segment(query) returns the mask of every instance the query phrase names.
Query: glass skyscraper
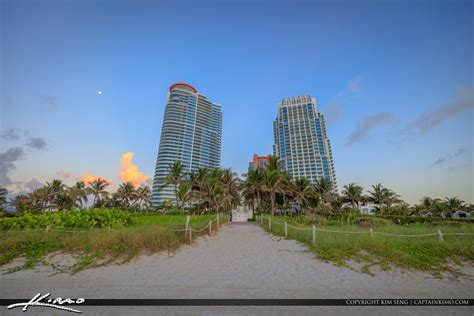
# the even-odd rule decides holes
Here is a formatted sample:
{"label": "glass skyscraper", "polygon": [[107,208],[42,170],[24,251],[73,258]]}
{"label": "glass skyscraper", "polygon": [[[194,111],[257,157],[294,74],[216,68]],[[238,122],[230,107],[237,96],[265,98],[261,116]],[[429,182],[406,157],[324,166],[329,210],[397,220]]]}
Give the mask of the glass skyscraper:
{"label": "glass skyscraper", "polygon": [[222,128],[222,116],[221,105],[210,102],[207,98],[190,85],[185,83],[174,83],[169,90],[163,122],[152,191],[152,202],[155,207],[166,200],[174,204],[175,200],[173,186],[163,187],[163,178],[167,176],[169,165],[179,160],[183,163],[184,172],[196,171],[199,167],[212,168],[220,168]]}
{"label": "glass skyscraper", "polygon": [[324,119],[323,115],[317,110],[316,100],[309,96],[299,96],[283,99],[278,105],[278,111],[276,120],[274,122],[274,145],[273,147],[274,155],[279,156],[284,170],[289,172],[290,176],[295,179],[304,177],[313,183],[320,178],[331,180],[336,188],[337,183],[330,142],[327,136]]}

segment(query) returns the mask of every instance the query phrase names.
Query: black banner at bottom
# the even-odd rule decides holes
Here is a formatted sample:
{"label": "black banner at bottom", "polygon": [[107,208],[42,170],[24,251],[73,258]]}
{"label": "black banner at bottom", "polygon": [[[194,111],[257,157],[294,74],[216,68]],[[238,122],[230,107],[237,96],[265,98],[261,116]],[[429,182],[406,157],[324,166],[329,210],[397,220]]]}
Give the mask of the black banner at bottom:
{"label": "black banner at bottom", "polygon": [[[82,303],[72,303],[74,304],[63,303],[62,306],[137,306],[474,306],[474,299],[83,299]],[[14,304],[29,302],[32,299],[0,299],[0,306],[8,306]]]}

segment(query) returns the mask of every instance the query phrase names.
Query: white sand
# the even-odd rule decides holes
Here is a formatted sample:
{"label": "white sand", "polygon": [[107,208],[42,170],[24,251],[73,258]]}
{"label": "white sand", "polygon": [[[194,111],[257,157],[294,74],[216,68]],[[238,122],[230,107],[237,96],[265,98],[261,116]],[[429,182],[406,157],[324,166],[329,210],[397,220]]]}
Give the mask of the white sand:
{"label": "white sand", "polygon": [[[193,246],[186,246],[174,255],[159,254],[151,256],[143,256],[124,265],[114,265],[81,271],[75,275],[63,274],[52,275],[52,268],[44,267],[0,276],[0,298],[32,297],[37,292],[45,293],[50,292],[53,296],[95,298],[474,298],[474,281],[464,277],[438,279],[420,272],[379,271],[373,276],[320,261],[302,245],[292,240],[285,240],[269,235],[256,225],[228,225],[223,226],[216,236],[200,238]],[[473,307],[450,307],[422,308],[392,307],[386,308],[362,307],[280,307],[276,308],[260,307],[192,307],[106,308],[81,307],[85,314],[122,315],[144,314],[191,315],[221,314],[232,315],[248,314],[289,315],[322,312],[326,314],[369,314],[408,315],[413,313],[431,315],[473,315]],[[467,267],[466,271],[474,276],[474,267]],[[45,315],[50,314],[50,310],[42,310]],[[59,312],[60,316],[69,313]]]}

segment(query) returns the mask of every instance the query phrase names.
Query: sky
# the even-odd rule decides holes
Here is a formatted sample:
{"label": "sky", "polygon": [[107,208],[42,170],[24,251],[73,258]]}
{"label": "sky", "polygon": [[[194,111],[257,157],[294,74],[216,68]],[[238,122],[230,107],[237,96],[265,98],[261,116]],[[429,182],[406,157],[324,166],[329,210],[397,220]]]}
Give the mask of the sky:
{"label": "sky", "polygon": [[317,100],[317,107],[325,116],[332,147],[339,190],[346,184],[355,182],[367,189],[379,182],[398,193],[409,203],[416,203],[424,196],[445,198],[455,196],[474,203],[473,134],[474,105],[473,90],[473,1],[219,1],[47,1],[2,0],[0,4],[1,63],[0,78],[0,183],[12,192],[25,192],[57,177],[70,185],[86,177],[104,177],[115,187],[122,181],[131,180],[138,184],[152,181],[167,94],[170,85],[176,82],[188,82],[213,102],[221,104],[223,112],[222,166],[244,174],[254,153],[263,155],[272,153],[273,127],[278,102],[285,97],[310,95]]}

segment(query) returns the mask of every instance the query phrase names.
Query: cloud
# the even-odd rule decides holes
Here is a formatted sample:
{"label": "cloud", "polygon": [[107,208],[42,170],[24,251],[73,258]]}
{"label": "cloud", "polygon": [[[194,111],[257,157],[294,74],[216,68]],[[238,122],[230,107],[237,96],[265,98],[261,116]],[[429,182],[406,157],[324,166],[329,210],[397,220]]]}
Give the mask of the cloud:
{"label": "cloud", "polygon": [[41,137],[29,137],[26,143],[27,146],[37,149],[46,149],[47,147],[47,143],[45,139]]}
{"label": "cloud", "polygon": [[42,183],[35,178],[32,179],[24,183],[23,186],[27,188],[31,191],[33,191],[43,186],[43,183]]}
{"label": "cloud", "polygon": [[474,99],[474,86],[470,86],[460,85],[456,87],[457,92],[461,95],[468,99]]}
{"label": "cloud", "polygon": [[325,108],[324,113],[325,121],[327,125],[330,125],[335,122],[340,118],[342,114],[340,102],[336,100],[334,100],[334,101],[328,104]]}
{"label": "cloud", "polygon": [[452,166],[448,167],[448,171],[451,172],[459,170],[471,170],[472,168],[469,164],[466,164],[462,165]]}
{"label": "cloud", "polygon": [[122,154],[120,169],[119,174],[120,179],[124,182],[132,182],[135,187],[139,186],[143,183],[147,181],[149,177],[144,175],[132,161],[134,154],[135,153],[129,152]]}
{"label": "cloud", "polygon": [[90,182],[91,182],[99,178],[103,179],[104,180],[110,185],[113,183],[106,178],[102,176],[93,175],[89,174],[85,174],[87,175],[83,175],[82,180],[86,185]]}
{"label": "cloud", "polygon": [[361,84],[363,77],[361,76],[357,76],[357,77],[349,81],[347,88],[348,91],[354,94],[361,92]]}
{"label": "cloud", "polygon": [[26,137],[26,141],[25,145],[36,149],[45,149],[47,148],[47,144],[46,140],[42,137],[39,137],[29,136],[31,131],[19,128],[9,128],[11,129],[6,129],[1,135],[0,133],[0,138],[5,140],[12,141],[16,141]]}
{"label": "cloud", "polygon": [[327,125],[330,125],[339,120],[342,115],[342,107],[345,102],[349,99],[361,93],[362,91],[362,84],[363,76],[359,75],[348,82],[345,88],[337,93],[324,108],[323,112],[324,114]]}
{"label": "cloud", "polygon": [[24,134],[24,132],[22,129],[16,128],[12,128],[5,130],[1,135],[0,133],[0,138],[4,139],[5,140],[17,140],[21,138]]}
{"label": "cloud", "polygon": [[383,112],[372,115],[367,116],[361,119],[358,124],[356,128],[348,137],[346,144],[350,145],[355,143],[364,141],[368,136],[372,129],[379,125],[390,124],[398,123],[398,119],[392,114],[388,112]]}
{"label": "cloud", "polygon": [[431,164],[434,166],[440,165],[444,163],[460,156],[468,152],[469,151],[463,148],[460,148],[455,152],[439,158]]}
{"label": "cloud", "polygon": [[457,89],[459,93],[463,96],[463,99],[441,106],[431,111],[428,111],[418,116],[414,121],[410,123],[404,128],[403,132],[406,133],[413,131],[425,134],[431,130],[451,119],[474,108],[473,87],[459,86]]}
{"label": "cloud", "polygon": [[61,170],[56,173],[56,175],[64,179],[69,179],[72,175],[72,173],[64,171],[65,170]]}
{"label": "cloud", "polygon": [[9,171],[17,169],[14,163],[20,159],[24,157],[24,152],[22,147],[11,147],[5,151],[0,154],[0,186],[6,186],[12,184],[11,180],[8,176]]}

